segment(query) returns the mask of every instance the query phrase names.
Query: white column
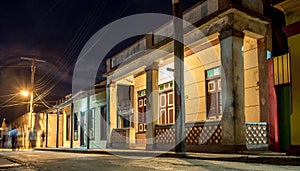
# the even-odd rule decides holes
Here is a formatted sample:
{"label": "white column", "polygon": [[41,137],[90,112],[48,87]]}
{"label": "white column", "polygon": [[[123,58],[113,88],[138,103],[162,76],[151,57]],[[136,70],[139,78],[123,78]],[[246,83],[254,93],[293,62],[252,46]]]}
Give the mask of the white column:
{"label": "white column", "polygon": [[149,150],[153,150],[155,147],[155,124],[157,124],[158,120],[158,99],[159,101],[158,94],[158,63],[154,63],[151,65],[146,67],[146,96],[147,100],[146,109],[146,119],[147,123],[146,124],[147,128],[146,133],[146,149]]}
{"label": "white column", "polygon": [[244,89],[244,59],[243,50],[244,34],[241,32],[233,30],[229,30],[221,33],[219,39],[220,39],[221,53],[221,58],[222,70],[221,74],[222,90],[222,107],[223,111],[222,122],[222,144],[229,150],[237,151],[245,149],[246,140],[245,137],[245,130]]}
{"label": "white column", "polygon": [[112,131],[113,128],[116,128],[117,118],[117,114],[116,109],[117,111],[116,105],[116,101],[113,99],[116,99],[116,91],[115,84],[114,82],[110,82],[109,79],[107,79],[108,83],[106,89],[106,94],[107,112],[107,119],[106,123],[107,129],[107,147],[108,149],[111,145],[110,138]]}

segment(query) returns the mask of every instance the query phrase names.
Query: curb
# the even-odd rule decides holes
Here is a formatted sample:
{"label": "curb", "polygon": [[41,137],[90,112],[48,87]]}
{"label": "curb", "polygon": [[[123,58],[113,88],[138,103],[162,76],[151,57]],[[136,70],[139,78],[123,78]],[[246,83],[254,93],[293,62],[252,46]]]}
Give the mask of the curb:
{"label": "curb", "polygon": [[[77,149],[79,150],[73,149],[72,150],[66,149],[49,149],[46,148],[42,149],[34,149],[37,151],[41,151],[64,152],[73,153],[94,154],[117,155],[131,157],[161,157],[180,158],[200,160],[208,160],[223,161],[234,162],[255,163],[266,164],[281,165],[285,165],[300,166],[300,157],[290,156],[269,156],[242,154],[233,157],[231,156],[200,156],[201,154],[200,153],[186,154],[177,154],[173,152],[167,152],[163,153],[152,151],[123,151],[115,150],[117,151],[93,150],[83,150]],[[223,155],[225,154],[221,154],[219,155]]]}

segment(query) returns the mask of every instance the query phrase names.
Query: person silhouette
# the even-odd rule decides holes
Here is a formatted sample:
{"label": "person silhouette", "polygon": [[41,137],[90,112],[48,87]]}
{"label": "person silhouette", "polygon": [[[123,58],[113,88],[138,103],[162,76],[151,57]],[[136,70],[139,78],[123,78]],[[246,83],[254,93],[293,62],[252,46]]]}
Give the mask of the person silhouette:
{"label": "person silhouette", "polygon": [[16,128],[17,127],[13,127],[11,131],[9,133],[10,138],[11,136],[11,140],[12,150],[15,151],[17,146],[18,131]]}
{"label": "person silhouette", "polygon": [[41,134],[41,145],[39,146],[44,147],[45,135],[46,137],[44,129]]}

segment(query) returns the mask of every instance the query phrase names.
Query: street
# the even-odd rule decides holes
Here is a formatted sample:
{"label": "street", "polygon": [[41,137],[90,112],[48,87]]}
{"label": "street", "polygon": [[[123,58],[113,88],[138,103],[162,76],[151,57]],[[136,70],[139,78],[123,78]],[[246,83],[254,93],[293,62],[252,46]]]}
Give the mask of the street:
{"label": "street", "polygon": [[[269,170],[300,170],[300,166],[285,166],[273,165],[250,163],[215,161],[210,160],[210,161],[190,159],[172,158],[157,157],[155,158],[145,158],[141,159],[116,156],[112,155],[89,154],[73,153],[51,152],[33,151],[18,151],[14,152],[0,152],[2,160],[6,160],[8,157],[10,162],[16,162],[20,164],[19,166],[9,167],[5,168],[5,170],[43,170],[54,170],[52,171],[61,170],[121,170],[125,171],[130,170],[199,170],[203,171],[224,170],[260,170],[264,171]],[[0,170],[3,170],[1,166],[0,164]]]}

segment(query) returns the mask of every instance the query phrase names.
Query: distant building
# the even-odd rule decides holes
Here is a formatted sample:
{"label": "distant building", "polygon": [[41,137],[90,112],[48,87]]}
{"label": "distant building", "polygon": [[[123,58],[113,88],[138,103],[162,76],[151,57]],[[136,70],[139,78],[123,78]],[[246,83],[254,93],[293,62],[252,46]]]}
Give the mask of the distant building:
{"label": "distant building", "polygon": [[[95,89],[88,90],[84,90],[80,91],[74,95],[70,95],[63,101],[59,104],[55,106],[52,110],[56,111],[55,114],[59,120],[56,119],[51,121],[49,120],[49,124],[55,121],[58,126],[59,133],[55,133],[57,141],[53,147],[84,148],[106,148],[107,142],[107,137],[106,130],[107,124],[105,119],[106,117],[106,94],[105,87],[106,81],[95,85]],[[49,127],[48,130],[55,128],[57,131],[57,126]],[[50,143],[48,146],[50,147]]]}
{"label": "distant building", "polygon": [[[17,144],[21,147],[23,147],[28,148],[29,142],[29,136],[28,138],[29,130],[30,126],[28,125],[29,121],[28,122],[29,117],[29,113],[27,113],[17,118],[12,122],[11,123],[12,127],[16,127],[19,132],[19,139],[18,137],[19,144]],[[34,132],[34,134],[36,137],[36,141],[35,145],[36,147],[40,147],[41,145],[41,137],[42,131],[46,131],[46,127],[47,117],[45,112],[35,112],[37,113],[32,113],[32,125],[31,123],[32,128],[30,130]],[[48,137],[49,144],[52,144],[53,142],[53,138],[55,138],[55,134],[52,133],[56,133],[51,130],[49,132],[49,139]],[[48,120],[53,121],[51,120],[55,119],[57,118],[52,116],[54,115],[47,116],[51,119]],[[50,122],[50,127],[56,126]],[[52,139],[52,143],[51,141]]]}

